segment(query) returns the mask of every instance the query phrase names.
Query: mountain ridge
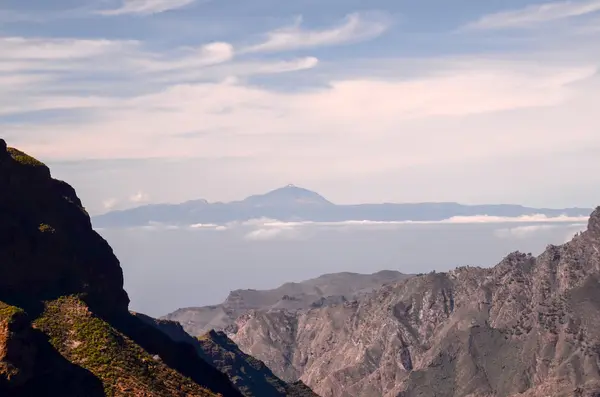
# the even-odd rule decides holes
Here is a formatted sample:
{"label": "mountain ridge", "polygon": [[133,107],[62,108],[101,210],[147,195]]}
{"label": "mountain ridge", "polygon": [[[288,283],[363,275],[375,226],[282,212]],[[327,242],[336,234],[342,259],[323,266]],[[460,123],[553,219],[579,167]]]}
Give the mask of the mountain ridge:
{"label": "mountain ridge", "polygon": [[371,274],[363,274],[347,272],[326,274],[315,278],[295,283],[286,283],[274,289],[268,290],[239,289],[231,292],[222,304],[199,307],[181,308],[162,317],[162,319],[176,321],[182,324],[186,332],[194,336],[198,336],[215,329],[231,331],[231,327],[235,327],[235,320],[241,316],[253,310],[288,310],[293,311],[351,301],[364,294],[387,283],[391,283],[413,276],[396,271],[385,270]]}
{"label": "mountain ridge", "polygon": [[96,227],[114,227],[141,226],[153,223],[178,224],[222,224],[264,218],[286,221],[338,222],[345,221],[439,221],[461,216],[487,216],[514,217],[533,215],[544,215],[549,217],[568,216],[588,216],[592,208],[566,208],[562,209],[536,208],[510,204],[467,205],[451,202],[358,204],[334,204],[316,192],[291,185],[262,194],[254,195],[238,201],[211,203],[205,200],[193,200],[178,204],[150,204],[129,209],[112,211],[92,218]]}
{"label": "mountain ridge", "polygon": [[406,397],[435,395],[441,397],[545,397],[549,395],[560,397],[582,396],[593,397],[600,395],[600,242],[600,206],[591,213],[587,229],[562,246],[551,245],[538,257],[514,251],[493,268],[463,266],[447,272],[417,276],[384,286],[353,304],[337,304],[293,312],[282,310],[254,310],[238,318],[229,336],[245,352],[265,362],[282,379],[299,378],[323,397]]}

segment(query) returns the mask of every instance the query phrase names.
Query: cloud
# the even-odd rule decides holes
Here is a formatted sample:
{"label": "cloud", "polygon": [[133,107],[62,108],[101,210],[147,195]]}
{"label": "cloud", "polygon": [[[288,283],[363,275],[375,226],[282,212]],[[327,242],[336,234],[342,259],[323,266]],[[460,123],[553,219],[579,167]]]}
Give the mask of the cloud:
{"label": "cloud", "polygon": [[600,11],[600,1],[594,0],[592,1],[574,1],[552,2],[527,6],[522,9],[503,12],[487,15],[476,21],[467,25],[466,29],[497,29],[523,27],[527,27],[541,23],[586,15]]}
{"label": "cloud", "polygon": [[575,224],[540,224],[498,229],[494,231],[495,236],[501,238],[515,238],[519,239],[526,238],[544,231],[559,229],[565,229],[569,230],[567,234],[568,238],[564,242],[570,241],[575,234],[586,229],[587,223],[577,223]]}
{"label": "cloud", "polygon": [[[404,81],[372,79],[344,79],[332,82],[327,86],[299,92],[280,92],[232,81],[177,84],[132,97],[50,96],[39,98],[6,96],[2,111],[7,114],[59,107],[63,109],[94,108],[93,117],[78,124],[28,126],[29,137],[56,131],[52,144],[33,139],[18,143],[25,149],[45,158],[72,159],[91,158],[200,157],[244,157],[268,154],[292,158],[302,155],[297,146],[285,144],[287,140],[303,137],[301,144],[317,136],[321,145],[307,147],[311,156],[343,156],[349,159],[362,158],[367,152],[378,152],[376,161],[365,162],[359,172],[418,163],[492,155],[513,154],[533,143],[539,152],[598,138],[590,105],[596,95],[592,85],[572,87],[593,77],[597,67],[590,64],[576,66],[518,62],[512,63],[473,62],[467,66],[450,63],[438,72]],[[513,118],[500,118],[501,111],[536,109],[549,113],[545,118],[532,111],[537,121],[534,128]],[[181,135],[196,130],[216,131],[181,144]],[[580,126],[568,136],[560,132],[569,120]],[[499,118],[492,123],[471,116],[497,113]],[[449,133],[446,129],[454,122],[451,118],[463,118],[461,128]],[[468,150],[446,150],[460,141],[468,145]],[[340,164],[338,168],[354,173],[357,169]],[[398,140],[411,145],[393,145],[390,140]],[[14,126],[12,132],[18,137],[21,126]],[[237,144],[232,146],[226,136],[235,137]],[[311,163],[302,164],[307,173],[311,171]],[[376,100],[366,100],[375,92]],[[364,126],[369,126],[369,134],[365,135]],[[523,144],[515,147],[515,139]],[[85,126],[85,134],[78,133]]]}
{"label": "cloud", "polygon": [[565,216],[549,217],[539,214],[525,216],[515,217],[476,216],[454,217],[439,221],[366,221],[315,222],[311,221],[285,222],[263,218],[250,220],[242,222],[233,222],[222,227],[228,230],[245,229],[249,227],[255,229],[244,234],[244,239],[254,241],[289,240],[300,240],[309,238],[318,230],[333,230],[344,231],[361,229],[374,230],[379,229],[383,230],[414,225],[433,225],[498,224],[528,224],[498,229],[494,233],[498,238],[525,238],[540,231],[566,227],[571,229],[582,230],[586,228],[586,223],[573,223],[577,222],[586,222],[589,217],[571,217]]}
{"label": "cloud", "polygon": [[356,220],[333,222],[318,222],[310,221],[284,222],[276,220],[266,219],[257,219],[245,222],[244,225],[281,228],[286,228],[308,226],[347,226],[366,227],[382,225],[403,225],[426,224],[485,224],[508,223],[563,223],[586,222],[590,217],[576,217],[563,215],[551,217],[541,214],[534,214],[515,217],[506,217],[482,215],[472,216],[455,216],[444,220],[428,221],[414,221],[410,220],[404,221],[384,221]]}
{"label": "cloud", "polygon": [[366,19],[362,14],[354,13],[347,16],[343,24],[333,28],[321,30],[306,30],[301,27],[302,18],[298,17],[293,25],[270,32],[266,34],[266,40],[261,43],[242,49],[242,53],[285,51],[306,48],[320,47],[354,42],[366,40],[374,38],[385,32],[389,26],[388,20],[382,18]]}
{"label": "cloud", "polygon": [[248,233],[244,237],[244,239],[252,241],[262,241],[285,240],[298,240],[303,239],[303,235],[297,230],[292,228],[281,227],[283,228],[270,228],[258,229]]}
{"label": "cloud", "polygon": [[179,70],[184,69],[193,69],[223,63],[231,60],[234,56],[234,48],[230,43],[222,42],[215,42],[204,45],[198,49],[186,49],[183,56],[175,57],[171,55],[160,57],[154,55],[132,61],[136,67],[142,68],[143,70],[155,72]]}
{"label": "cloud", "polygon": [[109,40],[99,39],[92,40],[65,38],[46,38],[0,37],[0,59],[2,62],[18,60],[23,62],[28,61],[71,61],[125,53],[134,49],[140,44],[136,41]]}
{"label": "cloud", "polygon": [[189,226],[189,228],[194,229],[216,229],[220,226],[219,225],[213,224],[203,224],[199,223],[197,224],[193,224]]}
{"label": "cloud", "polygon": [[146,193],[142,191],[140,191],[135,194],[131,196],[130,196],[129,200],[133,203],[141,203],[148,202],[150,199],[149,195]]}
{"label": "cloud", "polygon": [[103,201],[103,206],[105,210],[110,210],[114,209],[119,202],[119,200],[114,198],[110,198]]}
{"label": "cloud", "polygon": [[122,6],[116,9],[98,11],[97,13],[102,15],[109,16],[132,14],[147,15],[156,14],[171,10],[182,8],[195,2],[197,0],[123,0]]}

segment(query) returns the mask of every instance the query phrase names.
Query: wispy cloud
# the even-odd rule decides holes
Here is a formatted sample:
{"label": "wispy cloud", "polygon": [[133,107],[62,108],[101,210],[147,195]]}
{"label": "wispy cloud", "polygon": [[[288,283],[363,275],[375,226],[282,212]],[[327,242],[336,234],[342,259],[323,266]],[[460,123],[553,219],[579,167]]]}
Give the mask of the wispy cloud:
{"label": "wispy cloud", "polygon": [[97,11],[97,13],[103,15],[110,16],[130,14],[148,15],[160,13],[171,10],[182,8],[195,2],[197,0],[123,0],[121,7],[114,9]]}
{"label": "wispy cloud", "polygon": [[103,203],[102,203],[105,210],[111,210],[115,208],[119,202],[119,200],[115,198],[111,198],[104,200]]}
{"label": "wispy cloud", "polygon": [[468,29],[497,29],[523,27],[527,27],[547,22],[586,15],[600,11],[600,1],[596,0],[590,1],[574,1],[552,2],[528,6],[523,9],[501,12],[484,16],[478,20],[465,26]]}
{"label": "wispy cloud", "polygon": [[84,59],[122,52],[131,50],[140,43],[133,41],[105,40],[99,39],[94,40],[76,39],[68,38],[64,39],[42,38],[6,37],[0,37],[0,61],[14,60],[27,61],[44,61],[73,60]]}
{"label": "wispy cloud", "polygon": [[305,238],[306,236],[298,231],[297,229],[291,228],[268,228],[264,229],[258,229],[248,233],[244,237],[244,239],[252,241],[262,241],[285,240],[300,240]]}
{"label": "wispy cloud", "polygon": [[219,64],[232,60],[234,56],[234,48],[230,43],[222,42],[214,42],[202,46],[199,48],[189,48],[179,51],[182,54],[167,54],[162,56],[152,54],[132,60],[133,64],[145,71],[158,72],[170,71],[186,69],[195,69],[207,66]]}
{"label": "wispy cloud", "polygon": [[132,203],[140,204],[141,203],[147,202],[151,199],[150,198],[148,194],[142,191],[138,191],[137,193],[133,195],[129,198]]}
{"label": "wispy cloud", "polygon": [[389,26],[388,21],[384,18],[367,18],[359,13],[355,13],[347,16],[344,22],[338,26],[329,29],[317,30],[307,30],[302,28],[302,18],[298,17],[293,25],[270,32],[266,34],[266,39],[264,42],[242,49],[241,52],[251,53],[254,52],[267,52],[284,51],[307,48],[326,46],[366,40],[374,38],[385,32]]}
{"label": "wispy cloud", "polygon": [[551,230],[564,229],[567,231],[568,241],[572,238],[575,233],[586,229],[586,223],[576,223],[574,224],[570,223],[566,224],[562,223],[563,224],[539,224],[497,229],[494,233],[495,236],[501,238],[515,238],[520,239],[527,238],[538,233]]}

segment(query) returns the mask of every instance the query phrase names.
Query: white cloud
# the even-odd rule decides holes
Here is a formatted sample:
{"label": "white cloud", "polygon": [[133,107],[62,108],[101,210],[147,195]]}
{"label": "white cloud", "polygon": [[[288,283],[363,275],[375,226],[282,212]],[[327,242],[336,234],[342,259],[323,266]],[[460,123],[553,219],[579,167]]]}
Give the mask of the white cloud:
{"label": "white cloud", "polygon": [[318,30],[306,30],[301,27],[302,18],[298,17],[295,23],[291,26],[285,27],[268,33],[265,41],[259,44],[254,45],[241,50],[241,52],[264,52],[283,51],[306,48],[334,45],[371,39],[380,35],[386,31],[389,24],[384,18],[378,18],[371,20],[367,19],[360,14],[356,13],[347,16],[343,24],[330,29]]}
{"label": "white cloud", "polygon": [[189,228],[194,229],[217,229],[219,226],[215,224],[203,224],[199,223],[197,224],[193,224],[189,226]]}
{"label": "white cloud", "polygon": [[531,225],[497,229],[494,233],[498,238],[527,238],[544,231],[559,229],[564,229],[568,230],[566,241],[570,241],[575,234],[586,229],[587,223],[577,223],[575,224],[543,224]]}
{"label": "white cloud", "polygon": [[248,233],[244,237],[244,239],[254,241],[261,241],[284,240],[296,240],[303,239],[303,235],[297,230],[293,228],[281,227],[283,228],[270,228],[258,229]]}
{"label": "white cloud", "polygon": [[28,61],[36,60],[39,61],[46,61],[50,60],[57,61],[69,61],[92,58],[102,56],[114,55],[134,50],[140,44],[135,41],[102,40],[104,39],[91,40],[66,38],[62,39],[42,38],[6,37],[0,37],[0,61],[6,62],[11,60]]}
{"label": "white cloud", "polygon": [[156,56],[149,56],[133,61],[136,67],[141,67],[143,70],[156,72],[163,71],[187,69],[193,69],[223,63],[231,60],[234,56],[234,48],[230,43],[222,42],[214,42],[205,45],[198,49],[187,49],[184,56],[177,58],[170,55],[160,58]]}
{"label": "white cloud", "polygon": [[594,0],[592,1],[574,1],[552,2],[527,6],[522,9],[503,12],[487,15],[466,26],[470,29],[496,29],[520,27],[527,27],[541,23],[553,21],[590,14],[600,11],[600,1]]}
{"label": "white cloud", "polygon": [[306,221],[286,222],[269,219],[253,219],[248,221],[231,223],[226,226],[228,230],[250,227],[255,229],[245,234],[244,239],[256,241],[277,240],[298,240],[310,237],[311,231],[328,229],[344,231],[362,229],[372,230],[377,229],[387,229],[415,225],[489,224],[528,224],[495,230],[495,236],[502,238],[525,238],[539,231],[565,227],[579,231],[585,229],[587,223],[573,223],[577,222],[586,222],[589,217],[571,217],[565,216],[549,217],[538,214],[517,217],[476,216],[454,217],[439,221],[355,221],[321,222]]}
{"label": "white cloud", "polygon": [[345,226],[366,227],[382,225],[403,225],[426,224],[473,224],[520,223],[562,223],[585,222],[590,218],[586,216],[576,217],[563,215],[551,217],[541,214],[533,214],[515,217],[506,217],[482,215],[472,216],[455,216],[447,219],[436,221],[384,221],[356,220],[333,222],[320,222],[308,221],[286,222],[268,219],[256,219],[245,222],[244,225],[280,228],[289,228],[307,226]]}
{"label": "white cloud", "polygon": [[110,198],[103,201],[103,206],[105,210],[110,210],[114,209],[119,202],[120,201],[114,198]]}
{"label": "white cloud", "polygon": [[148,202],[150,199],[149,195],[146,193],[142,191],[140,191],[135,194],[131,196],[130,196],[129,200],[133,203],[141,203]]}
{"label": "white cloud", "polygon": [[147,15],[160,13],[171,10],[182,8],[195,2],[197,0],[123,0],[122,6],[116,9],[98,11],[98,14],[109,16],[132,14],[136,14]]}
{"label": "white cloud", "polygon": [[[181,84],[130,98],[48,97],[38,100],[34,97],[6,97],[3,112],[20,112],[52,106],[64,108],[94,107],[94,117],[79,124],[47,124],[27,127],[30,136],[51,132],[56,136],[52,144],[33,139],[18,143],[25,149],[45,158],[73,159],[88,158],[204,157],[212,158],[256,156],[270,154],[292,159],[302,154],[295,145],[285,145],[294,136],[310,140],[318,137],[320,144],[307,146],[305,154],[316,158],[335,157],[352,163],[339,162],[327,172],[363,173],[385,168],[516,153],[529,150],[534,144],[538,152],[576,145],[588,146],[589,142],[598,139],[597,125],[592,104],[598,96],[592,84],[575,86],[593,77],[596,70],[594,64],[573,66],[518,62],[492,63],[473,60],[469,66],[448,65],[439,72],[404,81],[365,79],[348,79],[331,82],[327,87],[299,92],[278,92],[234,82]],[[529,110],[529,122],[522,122],[523,113],[511,118],[501,117],[501,111]],[[322,173],[320,162],[299,163],[306,173]],[[181,140],[180,135],[199,130],[216,131],[195,139]],[[364,161],[358,170],[356,158],[377,155],[372,161]],[[565,125],[579,125],[568,135],[563,133]],[[486,114],[489,119],[474,117]],[[11,131],[16,135],[20,126]]]}

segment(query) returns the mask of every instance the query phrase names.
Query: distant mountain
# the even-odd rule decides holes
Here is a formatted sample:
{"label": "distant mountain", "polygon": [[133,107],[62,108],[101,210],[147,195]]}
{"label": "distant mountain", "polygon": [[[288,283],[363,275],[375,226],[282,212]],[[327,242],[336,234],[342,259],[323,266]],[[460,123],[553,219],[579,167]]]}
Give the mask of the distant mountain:
{"label": "distant mountain", "polygon": [[353,303],[335,304],[300,311],[274,310],[254,310],[238,318],[229,336],[245,352],[263,361],[282,379],[300,379],[323,397],[408,397],[427,396],[450,397],[600,397],[600,207],[590,216],[587,229],[562,246],[551,245],[538,257],[517,252],[510,254],[493,268],[461,267],[449,272],[416,276],[383,287]]}
{"label": "distant mountain", "polygon": [[382,271],[374,274],[366,275],[347,272],[323,275],[317,278],[298,283],[287,283],[273,290],[239,290],[231,292],[226,301],[219,305],[200,307],[183,308],[165,316],[164,319],[176,321],[182,324],[185,330],[192,335],[201,335],[213,329],[230,331],[237,318],[253,310],[282,310],[293,311],[325,306],[331,304],[351,301],[369,293],[383,285],[396,282],[412,276],[394,271]]}
{"label": "distant mountain", "polygon": [[523,207],[519,205],[463,205],[456,203],[419,203],[397,204],[390,203],[376,204],[335,205],[316,192],[291,185],[264,194],[251,196],[243,200],[226,203],[209,203],[205,200],[197,200],[176,204],[153,204],[126,210],[115,211],[94,217],[93,222],[96,227],[122,227],[141,226],[156,223],[180,225],[201,224],[224,224],[230,222],[262,218],[276,219],[282,221],[303,221],[326,222],[357,221],[367,220],[372,221],[438,221],[457,216],[473,216],[482,215],[508,217],[513,217],[536,214],[540,214],[552,217],[561,215],[572,216],[587,216],[593,209],[585,208],[574,208],[556,209]]}
{"label": "distant mountain", "polygon": [[277,189],[261,195],[254,195],[249,197],[238,203],[244,205],[256,207],[275,207],[330,206],[333,204],[317,193],[290,184],[285,187]]}

